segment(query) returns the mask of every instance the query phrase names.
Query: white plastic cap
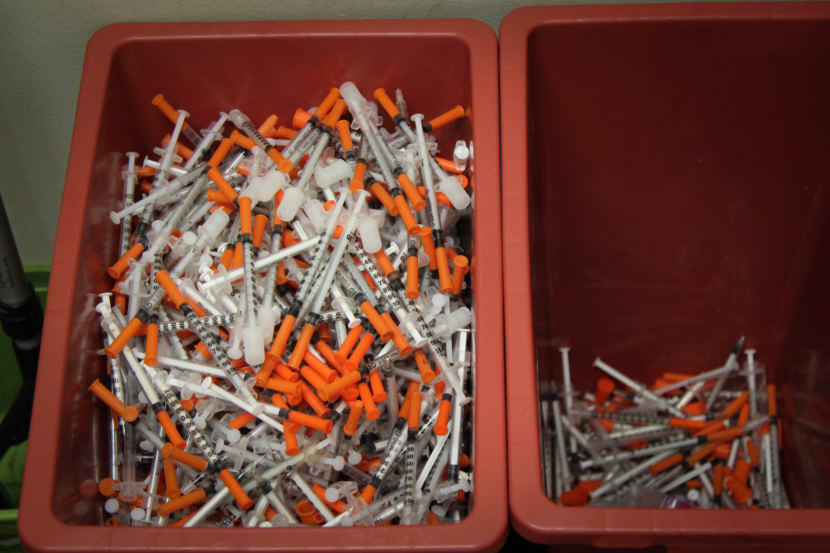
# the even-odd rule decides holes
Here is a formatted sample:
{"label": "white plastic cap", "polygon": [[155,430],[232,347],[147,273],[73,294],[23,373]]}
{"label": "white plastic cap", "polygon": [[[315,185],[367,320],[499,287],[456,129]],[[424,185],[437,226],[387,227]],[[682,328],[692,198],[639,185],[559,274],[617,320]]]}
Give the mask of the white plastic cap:
{"label": "white plastic cap", "polygon": [[337,159],[325,167],[319,163],[314,173],[315,180],[318,186],[328,188],[344,180],[351,179],[353,171],[348,163],[342,159]]}
{"label": "white plastic cap", "polygon": [[367,253],[374,254],[382,248],[382,243],[377,223],[375,219],[371,218],[362,218],[358,223],[358,232],[364,249]]}
{"label": "white plastic cap", "polygon": [[348,455],[347,462],[351,465],[355,465],[361,462],[362,458],[363,458],[360,454],[353,450],[349,450]]}
{"label": "white plastic cap", "polygon": [[289,222],[294,219],[298,211],[305,202],[305,193],[298,187],[291,186],[284,189],[284,194],[283,199],[277,210],[277,216],[285,222]]}
{"label": "white plastic cap", "polygon": [[265,359],[265,347],[263,337],[259,328],[255,324],[244,328],[242,335],[242,339],[245,361],[252,366],[262,364]]}
{"label": "white plastic cap", "polygon": [[470,197],[462,186],[460,181],[456,178],[451,176],[447,176],[438,182],[438,190],[446,195],[455,209],[461,210],[467,208],[470,204]]}
{"label": "white plastic cap", "polygon": [[227,225],[230,220],[229,215],[222,210],[217,210],[213,212],[199,228],[200,235],[208,242],[213,242]]}
{"label": "white plastic cap", "polygon": [[273,335],[274,327],[279,316],[277,311],[273,309],[266,309],[265,306],[261,306],[257,313],[257,326],[264,340],[270,339]]}
{"label": "white plastic cap", "polygon": [[286,175],[276,170],[267,170],[263,176],[253,176],[249,178],[249,185],[241,195],[251,197],[254,203],[270,201],[279,190],[289,184]]}
{"label": "white plastic cap", "polygon": [[325,229],[328,218],[328,212],[325,210],[324,205],[321,201],[315,198],[311,198],[304,203],[303,210],[309,218],[317,233],[322,233]]}
{"label": "white plastic cap", "polygon": [[456,331],[469,325],[471,321],[471,312],[467,307],[463,306],[458,309],[442,317],[438,317],[438,323],[435,329],[435,334],[442,336],[450,335]]}

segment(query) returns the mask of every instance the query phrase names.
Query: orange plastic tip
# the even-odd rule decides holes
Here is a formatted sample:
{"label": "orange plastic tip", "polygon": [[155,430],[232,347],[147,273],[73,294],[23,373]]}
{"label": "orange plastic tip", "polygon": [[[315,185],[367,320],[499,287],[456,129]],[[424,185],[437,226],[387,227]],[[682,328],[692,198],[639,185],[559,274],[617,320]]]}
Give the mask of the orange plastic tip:
{"label": "orange plastic tip", "polygon": [[704,415],[706,412],[706,401],[698,401],[696,402],[692,402],[683,407],[682,411],[688,415],[693,416]]}
{"label": "orange plastic tip", "polygon": [[397,209],[399,215],[407,230],[408,234],[413,235],[418,233],[420,228],[407,202],[403,195],[398,195],[393,198],[393,201]]}
{"label": "orange plastic tip", "polygon": [[383,342],[387,342],[391,339],[393,334],[391,328],[388,326],[383,318],[377,311],[372,304],[365,300],[360,306],[362,311]]}
{"label": "orange plastic tip", "polygon": [[293,139],[296,135],[298,131],[284,126],[279,126],[276,131],[276,138],[289,139]]}
{"label": "orange plastic tip", "polygon": [[339,349],[335,353],[335,358],[342,364],[347,358],[351,351],[356,345],[360,338],[363,328],[360,324],[351,329],[342,343]]}
{"label": "orange plastic tip", "polygon": [[440,286],[440,292],[444,294],[450,293],[453,289],[449,268],[446,248],[442,246],[435,249]]}
{"label": "orange plastic tip", "polygon": [[419,274],[418,259],[416,255],[412,255],[407,258],[406,289],[405,294],[408,299],[416,299],[420,296],[419,287]]}
{"label": "orange plastic tip", "polygon": [[374,256],[384,274],[388,276],[390,273],[394,272],[394,267],[391,261],[383,249],[381,249],[374,253]]}
{"label": "orange plastic tip", "polygon": [[105,497],[114,497],[117,493],[113,486],[118,482],[110,477],[105,477],[99,481],[98,486],[98,490],[101,495]]}
{"label": "orange plastic tip", "polygon": [[384,312],[381,316],[386,324],[392,330],[392,340],[398,349],[400,354],[404,356],[408,355],[413,351],[413,347],[406,339],[388,312]]}
{"label": "orange plastic tip", "polygon": [[266,119],[258,128],[258,132],[264,136],[271,134],[274,130],[277,122],[278,122],[278,116],[275,114],[270,114]]}
{"label": "orange plastic tip", "polygon": [[286,455],[291,456],[298,455],[301,451],[299,447],[296,434],[297,434],[297,430],[289,430],[286,426],[284,433],[284,438],[286,450]]}
{"label": "orange plastic tip", "polygon": [[648,469],[651,474],[655,475],[679,463],[683,460],[683,453],[677,453],[667,458],[650,465]]}
{"label": "orange plastic tip", "polygon": [[419,234],[423,248],[429,259],[429,269],[433,271],[437,269],[437,264],[436,253],[432,233],[432,229],[428,225],[420,228]]}
{"label": "orange plastic tip", "polygon": [[705,426],[693,434],[694,437],[702,436],[711,434],[719,431],[725,429],[725,419],[720,419],[709,423]]}
{"label": "orange plastic tip", "polygon": [[156,416],[168,439],[173,446],[179,449],[184,449],[187,443],[181,435],[167,412],[162,410],[157,413]]}
{"label": "orange plastic tip", "polygon": [[670,426],[677,428],[682,428],[692,430],[699,430],[703,428],[707,425],[707,421],[703,420],[699,420],[679,418],[670,418]]}
{"label": "orange plastic tip", "polygon": [[725,408],[722,415],[726,418],[730,417],[739,411],[746,402],[747,404],[748,396],[748,391],[744,391]]}
{"label": "orange plastic tip", "polygon": [[229,426],[232,429],[240,429],[257,419],[254,415],[250,413],[244,412],[230,421]]}
{"label": "orange plastic tip", "polygon": [[358,386],[358,390],[361,402],[365,409],[367,421],[373,421],[379,418],[381,414],[374,401],[372,395],[369,385],[365,382],[361,382]]}
{"label": "orange plastic tip", "polygon": [[407,424],[409,430],[417,430],[420,423],[420,419],[422,395],[419,391],[414,391],[410,399],[409,409],[407,415]]}
{"label": "orange plastic tip", "polygon": [[388,396],[384,388],[382,379],[378,370],[372,370],[369,375],[370,386],[372,391],[372,398],[375,403],[380,403],[386,400]]}
{"label": "orange plastic tip", "polygon": [[192,397],[180,400],[181,405],[187,412],[192,411],[197,401],[196,396],[192,396]]}
{"label": "orange plastic tip", "polygon": [[431,366],[426,356],[421,349],[416,349],[414,352],[414,356],[418,369],[420,373],[422,382],[428,384],[434,381],[436,375]]}
{"label": "orange plastic tip", "polygon": [[270,378],[264,383],[263,387],[275,391],[281,392],[286,394],[295,395],[301,392],[301,384],[296,381],[292,382],[281,378]]}
{"label": "orange plastic tip", "polygon": [[276,363],[275,371],[279,377],[290,382],[294,382],[299,380],[300,375],[296,372],[292,370],[286,365],[282,363]]}
{"label": "orange plastic tip", "polygon": [[749,462],[743,459],[738,459],[735,464],[733,471],[732,477],[738,479],[742,484],[746,485],[752,466]]}
{"label": "orange plastic tip", "polygon": [[292,125],[295,129],[299,129],[305,125],[310,119],[312,115],[311,113],[300,108],[295,111],[292,121]]}
{"label": "orange plastic tip", "polygon": [[401,115],[396,105],[387,94],[383,88],[376,88],[373,93],[374,97],[383,108],[389,116],[390,118],[394,119]]}
{"label": "orange plastic tip", "polygon": [[145,346],[145,352],[144,363],[149,366],[154,367],[158,362],[158,358],[159,328],[157,323],[152,323],[147,325]]}
{"label": "orange plastic tip", "polygon": [[692,453],[685,459],[690,466],[694,465],[707,456],[714,450],[716,444],[712,443],[708,443],[700,447]]}
{"label": "orange plastic tip", "polygon": [[733,428],[713,433],[708,436],[708,441],[712,442],[721,441],[725,441],[733,439],[739,437],[743,434],[743,430],[740,428]]}
{"label": "orange plastic tip", "polygon": [[352,436],[356,433],[361,417],[363,409],[363,403],[359,400],[351,403],[349,415],[346,422],[343,427],[344,434],[348,436]]}
{"label": "orange plastic tip", "polygon": [[458,105],[446,112],[429,121],[428,125],[430,130],[431,131],[463,117],[466,115],[466,111],[462,106]]}
{"label": "orange plastic tip", "polygon": [[254,218],[253,237],[253,244],[255,248],[260,248],[264,234],[268,221],[268,217],[263,214],[257,214]]}
{"label": "orange plastic tip", "polygon": [[263,386],[271,376],[277,364],[277,362],[274,358],[266,356],[265,361],[257,372],[255,376],[255,381],[257,386]]}
{"label": "orange plastic tip", "polygon": [[777,416],[777,405],[776,390],[776,386],[772,384],[768,384],[766,387],[767,398],[768,412],[769,416],[773,417]]}
{"label": "orange plastic tip", "polygon": [[730,450],[730,445],[726,443],[718,443],[712,453],[715,457],[726,460],[729,456]]}
{"label": "orange plastic tip", "polygon": [[363,490],[360,495],[360,496],[368,505],[371,501],[374,496],[376,489],[373,485],[367,485]]}
{"label": "orange plastic tip", "polygon": [[221,192],[225,195],[229,202],[232,202],[237,199],[239,195],[227,181],[218,169],[212,167],[207,173],[208,178],[210,178]]}
{"label": "orange plastic tip", "polygon": [[687,489],[700,489],[702,486],[702,481],[698,478],[693,478],[695,479],[687,480],[686,485]]}
{"label": "orange plastic tip", "polygon": [[293,315],[287,314],[283,319],[279,329],[266,356],[272,358],[276,361],[279,362],[288,342],[296,319]]}
{"label": "orange plastic tip", "polygon": [[304,383],[301,383],[301,393],[304,400],[312,409],[318,417],[326,417],[331,411],[319,398],[316,394],[309,386]]}
{"label": "orange plastic tip", "polygon": [[[217,168],[227,155],[234,145],[234,140],[230,138],[224,138],[220,141],[219,145],[207,163],[208,166],[214,169]],[[236,137],[241,136],[237,131],[233,131],[237,134],[231,134]]]}
{"label": "orange plastic tip", "polygon": [[171,122],[176,123],[178,119],[178,112],[172,106],[165,98],[160,92],[159,94],[155,95],[151,101],[152,105],[156,106]]}
{"label": "orange plastic tip", "polygon": [[143,252],[144,246],[140,243],[136,243],[128,249],[123,256],[107,269],[108,275],[115,280],[119,279],[129,266],[129,262]]}
{"label": "orange plastic tip", "polygon": [[186,507],[202,501],[205,499],[206,495],[204,488],[199,488],[185,495],[174,498],[159,506],[158,511],[161,516],[167,516]]}
{"label": "orange plastic tip", "polygon": [[169,459],[163,459],[163,470],[165,486],[165,496],[170,499],[172,499],[180,496],[181,494],[176,474],[176,466],[174,462]]}
{"label": "orange plastic tip", "polygon": [[733,476],[728,478],[727,477],[725,484],[731,493],[733,498],[736,503],[743,504],[749,502],[752,497],[752,493],[750,489]]}
{"label": "orange plastic tip", "polygon": [[291,410],[289,414],[289,420],[310,428],[320,430],[325,433],[331,432],[333,425],[333,421],[329,419],[324,419],[315,415],[311,415],[298,411]]}
{"label": "orange plastic tip", "polygon": [[749,403],[745,403],[741,408],[737,420],[737,426],[740,427],[744,426],[747,422],[749,417],[750,411]]}
{"label": "orange plastic tip", "polygon": [[431,525],[440,525],[441,523],[440,519],[438,517],[434,512],[430,511],[428,511],[428,524]]}
{"label": "orange plastic tip", "polygon": [[461,293],[464,278],[469,269],[468,257],[461,255],[456,255],[453,260],[454,266],[452,277],[452,293],[457,295]]}
{"label": "orange plastic tip", "polygon": [[604,403],[612,394],[615,388],[614,381],[607,377],[600,377],[597,381],[595,397],[595,401],[598,403]]}
{"label": "orange plastic tip", "polygon": [[316,356],[307,350],[303,358],[306,364],[311,368],[327,383],[333,382],[338,377],[338,373],[321,360]]}
{"label": "orange plastic tip", "polygon": [[318,106],[315,115],[321,120],[329,111],[338,99],[340,96],[339,89],[334,87],[329,90],[326,96],[321,102]]}
{"label": "orange plastic tip", "polygon": [[253,500],[248,496],[231,472],[227,469],[224,469],[219,473],[219,477],[228,489],[242,510],[249,510],[254,504]]}
{"label": "orange plastic tip", "polygon": [[172,280],[167,270],[162,270],[157,273],[155,277],[159,283],[176,306],[178,308],[187,301],[186,297],[180,292],[178,288]]}
{"label": "orange plastic tip", "polygon": [[115,359],[131,338],[137,334],[143,326],[140,320],[136,318],[132,318],[127,324],[121,331],[121,332],[105,349],[107,356]]}
{"label": "orange plastic tip", "polygon": [[448,434],[448,424],[451,408],[450,396],[447,394],[442,398],[438,414],[434,428],[434,434],[441,436]]}
{"label": "orange plastic tip", "polygon": [[246,196],[242,196],[238,198],[238,203],[240,211],[240,232],[244,235],[253,233],[252,218],[252,214],[251,210],[252,204],[252,199]]}
{"label": "orange plastic tip", "polygon": [[[421,211],[426,205],[426,201],[419,193],[409,177],[406,173],[402,173],[397,176],[397,180],[405,194],[411,204],[414,211]],[[410,234],[415,234],[416,232],[409,231]]]}
{"label": "orange plastic tip", "polygon": [[315,348],[331,366],[340,371],[341,367],[340,362],[336,358],[336,354],[328,344],[321,340],[315,344]]}
{"label": "orange plastic tip", "polygon": [[340,118],[345,111],[346,107],[346,102],[341,99],[337,99],[334,104],[331,110],[322,120],[323,124],[329,127],[333,127]]}
{"label": "orange plastic tip", "polygon": [[278,151],[274,148],[267,149],[267,154],[281,172],[288,173],[292,170],[293,166],[292,162],[286,158]]}
{"label": "orange plastic tip", "polygon": [[136,407],[126,405],[122,402],[96,378],[89,387],[89,390],[112,410],[127,422],[132,422],[136,420],[138,415],[138,411]]}
{"label": "orange plastic tip", "polygon": [[[363,162],[358,162],[355,166],[352,178],[349,187],[351,192],[354,193],[364,189],[364,181],[367,165]],[[388,205],[384,204],[388,209]],[[374,183],[375,185],[380,183]]]}
{"label": "orange plastic tip", "polygon": [[589,493],[584,488],[577,486],[571,490],[563,491],[560,496],[560,504],[567,506],[582,506],[588,503]]}
{"label": "orange plastic tip", "polygon": [[[370,186],[370,190],[375,197],[383,204],[391,216],[397,216],[399,213],[399,207],[398,205],[389,193],[386,187],[381,183],[375,180]],[[406,209],[410,217],[412,217],[407,204]],[[405,204],[405,199],[401,198]]]}
{"label": "orange plastic tip", "polygon": [[232,143],[245,149],[251,151],[256,144],[253,140],[238,131],[234,130],[230,135],[229,139]]}
{"label": "orange plastic tip", "polygon": [[166,443],[161,452],[163,458],[168,458],[189,466],[199,471],[203,471],[207,469],[208,465],[208,461],[202,458],[184,451],[176,447],[171,443]]}
{"label": "orange plastic tip", "polygon": [[320,390],[329,384],[315,371],[307,365],[303,365],[300,370],[300,373],[305,381],[309,384],[316,390]]}
{"label": "orange plastic tip", "polygon": [[301,364],[306,351],[317,328],[312,324],[307,322],[305,323],[287,364],[291,368],[297,370]]}
{"label": "orange plastic tip", "polygon": [[344,370],[348,372],[356,370],[371,346],[374,339],[374,336],[370,333],[365,333],[349,357],[343,364]]}
{"label": "orange plastic tip", "polygon": [[343,151],[347,152],[353,149],[353,141],[352,143],[350,124],[348,121],[342,119],[334,125],[337,131],[340,139]]}
{"label": "orange plastic tip", "polygon": [[361,375],[359,371],[353,371],[346,374],[333,382],[328,384],[321,389],[317,390],[318,394],[323,401],[329,401],[330,398],[341,392],[347,387],[358,382],[361,378]]}

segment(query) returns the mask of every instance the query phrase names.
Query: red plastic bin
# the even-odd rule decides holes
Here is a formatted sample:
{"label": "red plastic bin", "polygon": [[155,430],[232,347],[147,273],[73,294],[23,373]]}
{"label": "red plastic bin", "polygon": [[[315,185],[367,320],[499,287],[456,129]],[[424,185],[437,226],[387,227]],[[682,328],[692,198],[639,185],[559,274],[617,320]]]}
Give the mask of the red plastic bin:
{"label": "red plastic bin", "polygon": [[[826,429],[830,389],[830,160],[830,70],[830,4],[806,3],[697,4],[542,7],[514,10],[501,24],[500,39],[509,491],[512,524],[527,539],[545,543],[589,543],[601,546],[685,545],[698,549],[702,544],[792,547],[830,543],[830,439]],[[542,487],[538,393],[540,382],[561,381],[558,346],[570,345],[574,389],[588,390],[599,376],[590,364],[597,355],[633,377],[649,383],[663,371],[719,367],[737,337],[745,334],[779,388],[784,440],[783,471],[793,511],[691,511],[560,507],[547,498]]]}
{"label": "red plastic bin", "polygon": [[[57,237],[20,512],[19,532],[29,551],[49,552],[276,551],[465,551],[498,549],[507,534],[507,517],[499,183],[497,44],[490,27],[472,20],[413,20],[405,21],[353,21],[118,24],[100,29],[88,43]],[[470,513],[461,523],[424,527],[245,529],[201,528],[197,529],[101,527],[100,502],[93,483],[103,475],[106,456],[105,422],[108,414],[95,406],[86,388],[93,378],[105,373],[100,331],[91,296],[112,287],[105,270],[117,250],[117,228],[108,221],[108,212],[119,204],[122,191],[119,173],[127,151],[147,152],[170,129],[149,101],[160,91],[176,106],[189,110],[193,122],[208,125],[219,111],[238,106],[257,121],[273,112],[285,119],[299,106],[307,107],[346,80],[353,80],[368,98],[375,87],[402,88],[411,109],[433,116],[457,104],[471,107],[471,117],[435,134],[447,152],[458,135],[475,141],[472,277],[474,281],[476,365],[473,457],[475,486]]]}

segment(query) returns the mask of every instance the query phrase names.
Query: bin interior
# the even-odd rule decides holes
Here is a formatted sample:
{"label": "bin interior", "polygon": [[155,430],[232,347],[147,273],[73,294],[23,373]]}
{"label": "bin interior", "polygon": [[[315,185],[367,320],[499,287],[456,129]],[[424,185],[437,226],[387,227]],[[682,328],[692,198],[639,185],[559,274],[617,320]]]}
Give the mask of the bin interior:
{"label": "bin interior", "polygon": [[703,18],[683,21],[570,22],[541,26],[531,33],[528,42],[528,198],[534,345],[539,380],[561,382],[558,346],[570,345],[574,389],[592,391],[599,373],[591,365],[596,356],[649,386],[663,371],[698,372],[721,366],[737,338],[743,334],[779,390],[784,440],[783,474],[793,508],[830,508],[830,487],[816,484],[830,476],[830,436],[824,423],[830,413],[830,322],[826,315],[830,306],[830,142],[826,130],[830,124],[830,21]]}
{"label": "bin interior", "polygon": [[[154,95],[161,91],[174,107],[188,110],[193,128],[207,128],[220,112],[240,108],[257,124],[274,112],[280,117],[278,124],[290,125],[296,107],[307,109],[319,102],[331,88],[352,79],[369,101],[375,87],[385,87],[392,96],[397,87],[404,91],[411,113],[422,112],[430,119],[458,104],[471,106],[471,68],[468,44],[458,37],[438,34],[381,33],[349,36],[326,34],[268,35],[265,22],[262,35],[192,36],[146,38],[125,41],[112,58],[99,135],[96,140],[92,181],[84,206],[84,227],[79,250],[80,262],[69,310],[73,314],[65,368],[59,367],[55,377],[66,379],[60,410],[64,426],[60,434],[52,505],[56,519],[68,524],[102,524],[102,501],[95,494],[93,483],[107,473],[107,411],[85,390],[92,380],[105,374],[104,358],[96,352],[103,346],[93,295],[109,290],[113,284],[104,270],[117,257],[117,227],[109,221],[108,213],[121,205],[122,187],[120,173],[128,150],[148,154],[173,127],[150,103]],[[470,121],[466,119],[434,132],[444,153],[456,138],[472,138]]]}

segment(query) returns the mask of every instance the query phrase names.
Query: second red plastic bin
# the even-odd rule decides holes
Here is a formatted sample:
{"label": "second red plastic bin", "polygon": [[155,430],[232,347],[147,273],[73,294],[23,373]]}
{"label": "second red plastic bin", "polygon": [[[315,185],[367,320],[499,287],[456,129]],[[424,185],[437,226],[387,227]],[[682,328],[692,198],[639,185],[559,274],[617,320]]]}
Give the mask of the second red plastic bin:
{"label": "second red plastic bin", "polygon": [[[788,547],[794,550],[830,542],[829,438],[826,430],[830,388],[830,180],[830,101],[830,4],[737,3],[526,8],[508,15],[500,31],[509,479],[512,523],[525,538],[544,543],[587,543],[603,546],[684,545],[698,549],[702,544]],[[540,457],[539,386],[560,379],[559,346],[570,345],[574,389],[589,391],[599,375],[590,366],[597,355],[647,384],[664,371],[719,367],[738,336],[745,335],[781,392],[780,412],[784,438],[783,471],[793,511],[661,510],[557,506],[543,492]]]}
{"label": "second red plastic bin", "polygon": [[[29,551],[44,552],[83,552],[332,551],[492,551],[500,546],[507,532],[507,524],[499,177],[497,51],[495,35],[485,24],[469,20],[415,20],[407,21],[350,21],[124,24],[103,28],[88,43],[56,244],[20,514],[19,532]],[[127,151],[149,152],[168,127],[149,101],[159,92],[190,113],[193,121],[208,124],[219,111],[239,107],[258,120],[273,112],[289,117],[299,105],[307,107],[346,80],[354,81],[368,98],[375,87],[404,90],[410,109],[434,116],[457,104],[470,108],[470,116],[452,131],[475,142],[472,280],[474,284],[476,365],[473,458],[475,487],[469,515],[459,524],[360,528],[147,528],[102,526],[101,501],[94,482],[102,476],[106,456],[105,411],[95,406],[86,386],[105,371],[99,322],[93,308],[95,295],[113,286],[105,271],[117,248],[117,230],[107,216],[120,202],[122,191],[120,172]],[[450,151],[451,132],[435,133],[445,150]]]}

